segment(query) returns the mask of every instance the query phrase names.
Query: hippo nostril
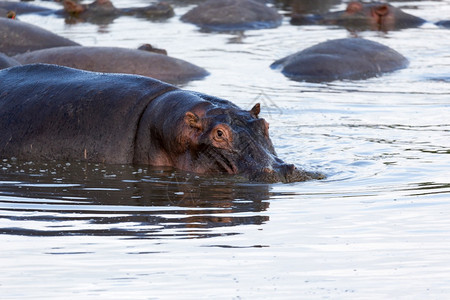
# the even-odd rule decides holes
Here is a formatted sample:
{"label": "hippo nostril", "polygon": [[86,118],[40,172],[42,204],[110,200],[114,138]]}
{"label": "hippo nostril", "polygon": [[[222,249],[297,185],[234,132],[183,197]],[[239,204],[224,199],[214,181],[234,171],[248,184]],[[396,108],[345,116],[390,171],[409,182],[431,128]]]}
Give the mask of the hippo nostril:
{"label": "hippo nostril", "polygon": [[295,165],[291,164],[287,164],[289,165],[286,165],[286,170],[288,174],[292,174],[296,169]]}
{"label": "hippo nostril", "polygon": [[295,165],[291,164],[283,164],[278,167],[280,174],[281,172],[284,176],[293,174],[294,173],[296,169]]}
{"label": "hippo nostril", "polygon": [[267,174],[271,174],[275,172],[274,170],[266,167],[267,168],[263,168],[262,172]]}

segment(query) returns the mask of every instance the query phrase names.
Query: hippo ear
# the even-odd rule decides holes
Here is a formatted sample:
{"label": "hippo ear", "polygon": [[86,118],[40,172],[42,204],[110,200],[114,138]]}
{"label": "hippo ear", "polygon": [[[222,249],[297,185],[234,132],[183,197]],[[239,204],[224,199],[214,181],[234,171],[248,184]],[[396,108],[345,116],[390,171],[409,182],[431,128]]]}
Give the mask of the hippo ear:
{"label": "hippo ear", "polygon": [[64,0],[63,3],[64,9],[67,13],[72,14],[78,14],[84,11],[84,10],[83,6],[73,1],[69,0]]}
{"label": "hippo ear", "polygon": [[352,14],[356,13],[362,9],[363,7],[362,3],[358,2],[350,2],[347,6],[346,11],[347,13]]}
{"label": "hippo ear", "polygon": [[388,14],[389,12],[389,6],[386,4],[382,4],[384,5],[377,6],[375,9],[375,13],[380,16],[384,16]]}
{"label": "hippo ear", "polygon": [[202,128],[201,123],[199,118],[196,114],[189,111],[185,113],[185,120],[186,124],[193,128],[195,128],[201,130],[202,130]]}
{"label": "hippo ear", "polygon": [[257,119],[260,112],[260,103],[256,103],[250,111],[250,114],[256,118]]}

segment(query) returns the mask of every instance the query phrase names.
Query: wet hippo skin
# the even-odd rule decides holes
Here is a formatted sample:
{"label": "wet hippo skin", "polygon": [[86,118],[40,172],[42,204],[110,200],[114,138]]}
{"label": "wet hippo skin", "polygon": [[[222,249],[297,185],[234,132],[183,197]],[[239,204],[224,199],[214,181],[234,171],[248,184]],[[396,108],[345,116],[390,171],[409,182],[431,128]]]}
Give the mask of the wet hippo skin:
{"label": "wet hippo skin", "polygon": [[425,23],[424,19],[412,15],[404,12],[400,9],[393,6],[387,3],[377,2],[367,3],[354,1],[348,4],[346,10],[342,11],[332,12],[321,15],[306,16],[301,14],[292,16],[291,24],[295,25],[314,24],[337,25],[345,27],[351,30],[379,30],[383,31],[396,30],[420,26]]}
{"label": "wet hippo skin", "polygon": [[2,53],[0,53],[0,69],[2,69],[14,66],[20,65],[20,63],[16,60]]}
{"label": "wet hippo skin", "polygon": [[260,108],[258,103],[249,111],[243,110],[226,100],[194,92],[185,91],[157,80],[142,76],[88,72],[54,65],[36,64],[10,68],[0,71],[0,156],[29,160],[46,161],[50,160],[67,161],[71,160],[120,164],[132,163],[159,166],[168,166],[201,174],[218,174],[223,173],[237,175],[254,181],[273,182],[289,182],[320,178],[321,174],[315,174],[299,170],[294,165],[285,163],[277,157],[268,132],[268,123],[259,116]]}
{"label": "wet hippo skin", "polygon": [[142,50],[113,47],[92,47],[75,46],[71,47],[58,47],[30,52],[13,56],[16,60],[23,64],[43,63],[60,65],[90,71],[113,73],[119,73],[134,74],[146,76],[172,83],[181,83],[197,79],[201,79],[209,74],[206,70],[183,60],[164,55]]}
{"label": "wet hippo skin", "polygon": [[0,51],[10,56],[29,51],[54,47],[71,46],[79,45],[79,44],[63,37],[57,35],[51,32],[36,26],[21,21],[4,18],[0,18]]}
{"label": "wet hippo skin", "polygon": [[327,41],[318,44],[278,60],[270,66],[274,69],[280,69],[283,74],[293,80],[311,82],[324,82],[336,80],[350,79],[355,80],[364,79],[380,75],[386,72],[390,72],[407,67],[409,62],[405,57],[396,51],[386,46],[376,42],[358,38],[348,38]]}
{"label": "wet hippo skin", "polygon": [[253,0],[210,0],[200,4],[181,17],[182,21],[195,24],[203,29],[215,31],[240,30],[268,28],[278,27],[281,23],[282,17],[275,8],[268,7],[263,3]]}

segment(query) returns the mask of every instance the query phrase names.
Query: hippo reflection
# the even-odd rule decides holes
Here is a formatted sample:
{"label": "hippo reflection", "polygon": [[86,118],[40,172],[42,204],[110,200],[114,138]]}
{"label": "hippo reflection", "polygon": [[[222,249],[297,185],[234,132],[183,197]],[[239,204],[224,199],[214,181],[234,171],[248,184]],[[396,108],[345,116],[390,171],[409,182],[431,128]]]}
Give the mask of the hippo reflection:
{"label": "hippo reflection", "polygon": [[285,163],[277,157],[269,135],[269,125],[264,119],[259,118],[260,108],[258,103],[249,111],[242,110],[229,101],[198,93],[180,90],[174,86],[146,77],[122,74],[106,74],[89,72],[53,65],[38,64],[14,67],[0,71],[0,156],[31,160],[72,160],[121,164],[131,163],[158,166],[167,166],[202,174],[224,173],[242,176],[252,181],[275,182],[286,182],[303,181],[322,176],[299,170],[293,165]]}
{"label": "hippo reflection", "polygon": [[[266,184],[250,184],[237,181],[225,176],[200,176],[186,173],[169,168],[138,167],[127,165],[107,165],[81,162],[77,163],[65,163],[49,162],[35,163],[12,160],[0,160],[0,179],[9,178],[8,182],[2,181],[2,192],[13,195],[7,202],[29,198],[38,201],[34,205],[36,210],[31,217],[27,207],[26,220],[21,226],[1,226],[0,234],[39,236],[89,235],[94,236],[127,236],[135,238],[184,238],[188,237],[205,238],[221,235],[236,234],[234,230],[223,230],[223,227],[232,227],[250,225],[259,225],[269,221],[269,216],[264,212],[269,208],[270,186]],[[73,226],[58,226],[59,222],[66,223],[70,219]],[[36,170],[41,170],[39,177],[33,176]],[[10,221],[16,221],[21,218],[14,215]],[[36,226],[37,221],[50,226]],[[20,204],[15,212],[20,212]],[[59,179],[55,181],[55,173]],[[53,200],[63,198],[64,201]],[[47,204],[46,199],[52,199]],[[4,203],[1,198],[0,205]]]}
{"label": "hippo reflection", "polygon": [[422,25],[426,21],[420,18],[406,13],[390,4],[377,2],[366,3],[360,2],[350,2],[345,11],[340,11],[328,13],[321,16],[292,15],[291,24],[295,25],[314,24],[322,24],[343,26],[349,29],[356,30],[380,30],[384,31],[415,27]]}

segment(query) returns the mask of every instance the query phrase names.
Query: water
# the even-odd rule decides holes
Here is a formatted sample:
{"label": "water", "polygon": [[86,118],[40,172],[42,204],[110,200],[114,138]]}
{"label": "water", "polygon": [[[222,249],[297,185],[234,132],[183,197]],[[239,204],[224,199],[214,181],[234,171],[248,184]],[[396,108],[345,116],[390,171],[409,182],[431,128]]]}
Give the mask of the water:
{"label": "water", "polygon": [[[167,50],[169,55],[189,61],[207,69],[212,74],[203,80],[190,82],[181,87],[229,99],[244,108],[251,108],[256,101],[262,103],[262,114],[270,123],[271,136],[280,157],[303,168],[327,173],[327,179],[300,183],[262,185],[250,184],[225,176],[211,178],[169,169],[156,169],[131,166],[57,162],[42,164],[9,160],[0,161],[0,298],[5,299],[207,299],[211,298],[228,299],[439,299],[448,296],[450,279],[450,155],[450,53],[449,30],[436,27],[431,22],[450,18],[450,1],[392,2],[408,12],[430,21],[422,27],[387,33],[363,32],[357,35],[393,47],[410,60],[409,68],[380,77],[361,81],[344,81],[316,84],[291,81],[268,67],[274,60],[328,39],[348,37],[352,35],[342,28],[317,26],[293,27],[287,17],[280,28],[239,33],[204,33],[178,19],[194,4],[174,2],[176,16],[166,21],[153,22],[122,16],[109,25],[81,24],[70,25],[55,17],[25,16],[21,18],[85,45],[136,47],[146,42]],[[115,5],[121,7],[148,4],[143,0],[116,1]],[[34,1],[40,5],[59,7],[53,3]]]}

